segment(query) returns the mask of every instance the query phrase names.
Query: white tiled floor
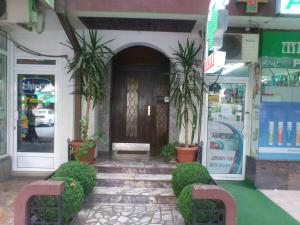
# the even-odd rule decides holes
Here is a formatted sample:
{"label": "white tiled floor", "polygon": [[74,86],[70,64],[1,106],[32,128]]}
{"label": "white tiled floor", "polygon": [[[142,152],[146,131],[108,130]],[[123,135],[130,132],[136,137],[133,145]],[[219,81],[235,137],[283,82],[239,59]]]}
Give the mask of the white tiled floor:
{"label": "white tiled floor", "polygon": [[300,222],[300,191],[284,190],[261,190],[263,194],[264,194],[274,202],[282,208],[297,220]]}

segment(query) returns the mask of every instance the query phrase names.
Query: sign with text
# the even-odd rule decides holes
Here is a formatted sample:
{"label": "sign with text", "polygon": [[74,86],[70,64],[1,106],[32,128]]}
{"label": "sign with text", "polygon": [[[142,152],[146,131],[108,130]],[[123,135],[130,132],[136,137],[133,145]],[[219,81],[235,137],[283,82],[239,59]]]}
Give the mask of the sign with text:
{"label": "sign with text", "polygon": [[31,95],[35,94],[35,92],[43,90],[46,87],[52,84],[52,83],[49,79],[41,78],[23,78],[21,84],[21,89],[24,94],[28,94]]}
{"label": "sign with text", "polygon": [[226,56],[226,52],[220,51],[214,51],[206,60],[205,58],[204,67],[204,72],[207,73],[214,73],[221,69],[225,64]]}
{"label": "sign with text", "polygon": [[276,9],[277,13],[281,14],[294,15],[300,15],[300,1],[298,0],[277,0],[277,2]]}
{"label": "sign with text", "polygon": [[267,31],[263,32],[262,39],[262,49],[261,53],[262,59],[262,68],[300,68],[300,32],[293,31],[291,32],[287,31],[283,32],[277,31]]}

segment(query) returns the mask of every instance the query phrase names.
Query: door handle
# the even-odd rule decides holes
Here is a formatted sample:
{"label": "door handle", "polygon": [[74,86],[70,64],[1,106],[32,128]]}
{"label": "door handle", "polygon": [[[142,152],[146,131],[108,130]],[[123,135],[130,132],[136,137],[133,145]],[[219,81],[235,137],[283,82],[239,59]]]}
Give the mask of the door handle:
{"label": "door handle", "polygon": [[150,116],[151,114],[151,106],[148,105],[147,108],[147,115]]}

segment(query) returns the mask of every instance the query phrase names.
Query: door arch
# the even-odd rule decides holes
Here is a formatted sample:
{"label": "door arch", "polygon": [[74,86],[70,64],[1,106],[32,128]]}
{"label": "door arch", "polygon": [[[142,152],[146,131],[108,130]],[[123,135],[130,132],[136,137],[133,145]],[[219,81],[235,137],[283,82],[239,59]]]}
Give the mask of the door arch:
{"label": "door arch", "polygon": [[150,150],[152,155],[156,155],[160,153],[160,148],[168,142],[169,132],[169,104],[170,86],[169,82],[170,78],[170,61],[165,55],[155,49],[143,46],[132,46],[121,51],[112,58],[112,79],[111,124],[111,137],[112,143],[145,143],[150,144]]}

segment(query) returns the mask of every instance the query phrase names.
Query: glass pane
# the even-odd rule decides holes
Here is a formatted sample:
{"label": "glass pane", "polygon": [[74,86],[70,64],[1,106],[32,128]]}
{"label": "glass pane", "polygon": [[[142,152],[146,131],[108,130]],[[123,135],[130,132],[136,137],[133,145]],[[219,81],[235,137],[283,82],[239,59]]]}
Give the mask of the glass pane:
{"label": "glass pane", "polygon": [[0,54],[0,155],[6,154],[6,145],[7,117],[7,110],[6,101],[7,91],[6,87],[7,67],[7,60],[6,56]]}
{"label": "glass pane", "polygon": [[244,127],[245,85],[246,84],[236,84],[225,83],[221,84],[220,83],[221,89],[218,93],[212,92],[209,93],[208,126],[207,167],[210,173],[215,174],[242,174],[243,144],[243,136],[242,132]]}
{"label": "glass pane", "polygon": [[131,137],[136,137],[137,135],[137,130],[138,110],[138,79],[134,78],[128,78],[127,83],[127,95],[126,124],[126,136]]}
{"label": "glass pane", "polygon": [[55,116],[52,112],[55,108],[55,80],[54,75],[28,75],[18,74],[18,116],[19,114],[18,123],[18,152],[29,152],[52,153],[54,152],[54,132]]}
{"label": "glass pane", "polygon": [[262,71],[262,102],[300,102],[299,94],[300,88],[300,69],[276,68],[264,68]]}
{"label": "glass pane", "polygon": [[49,60],[45,59],[41,60],[35,59],[17,59],[17,64],[38,65],[56,65],[56,60]]}
{"label": "glass pane", "polygon": [[0,49],[6,51],[7,51],[7,43],[6,32],[4,32],[0,30]]}

